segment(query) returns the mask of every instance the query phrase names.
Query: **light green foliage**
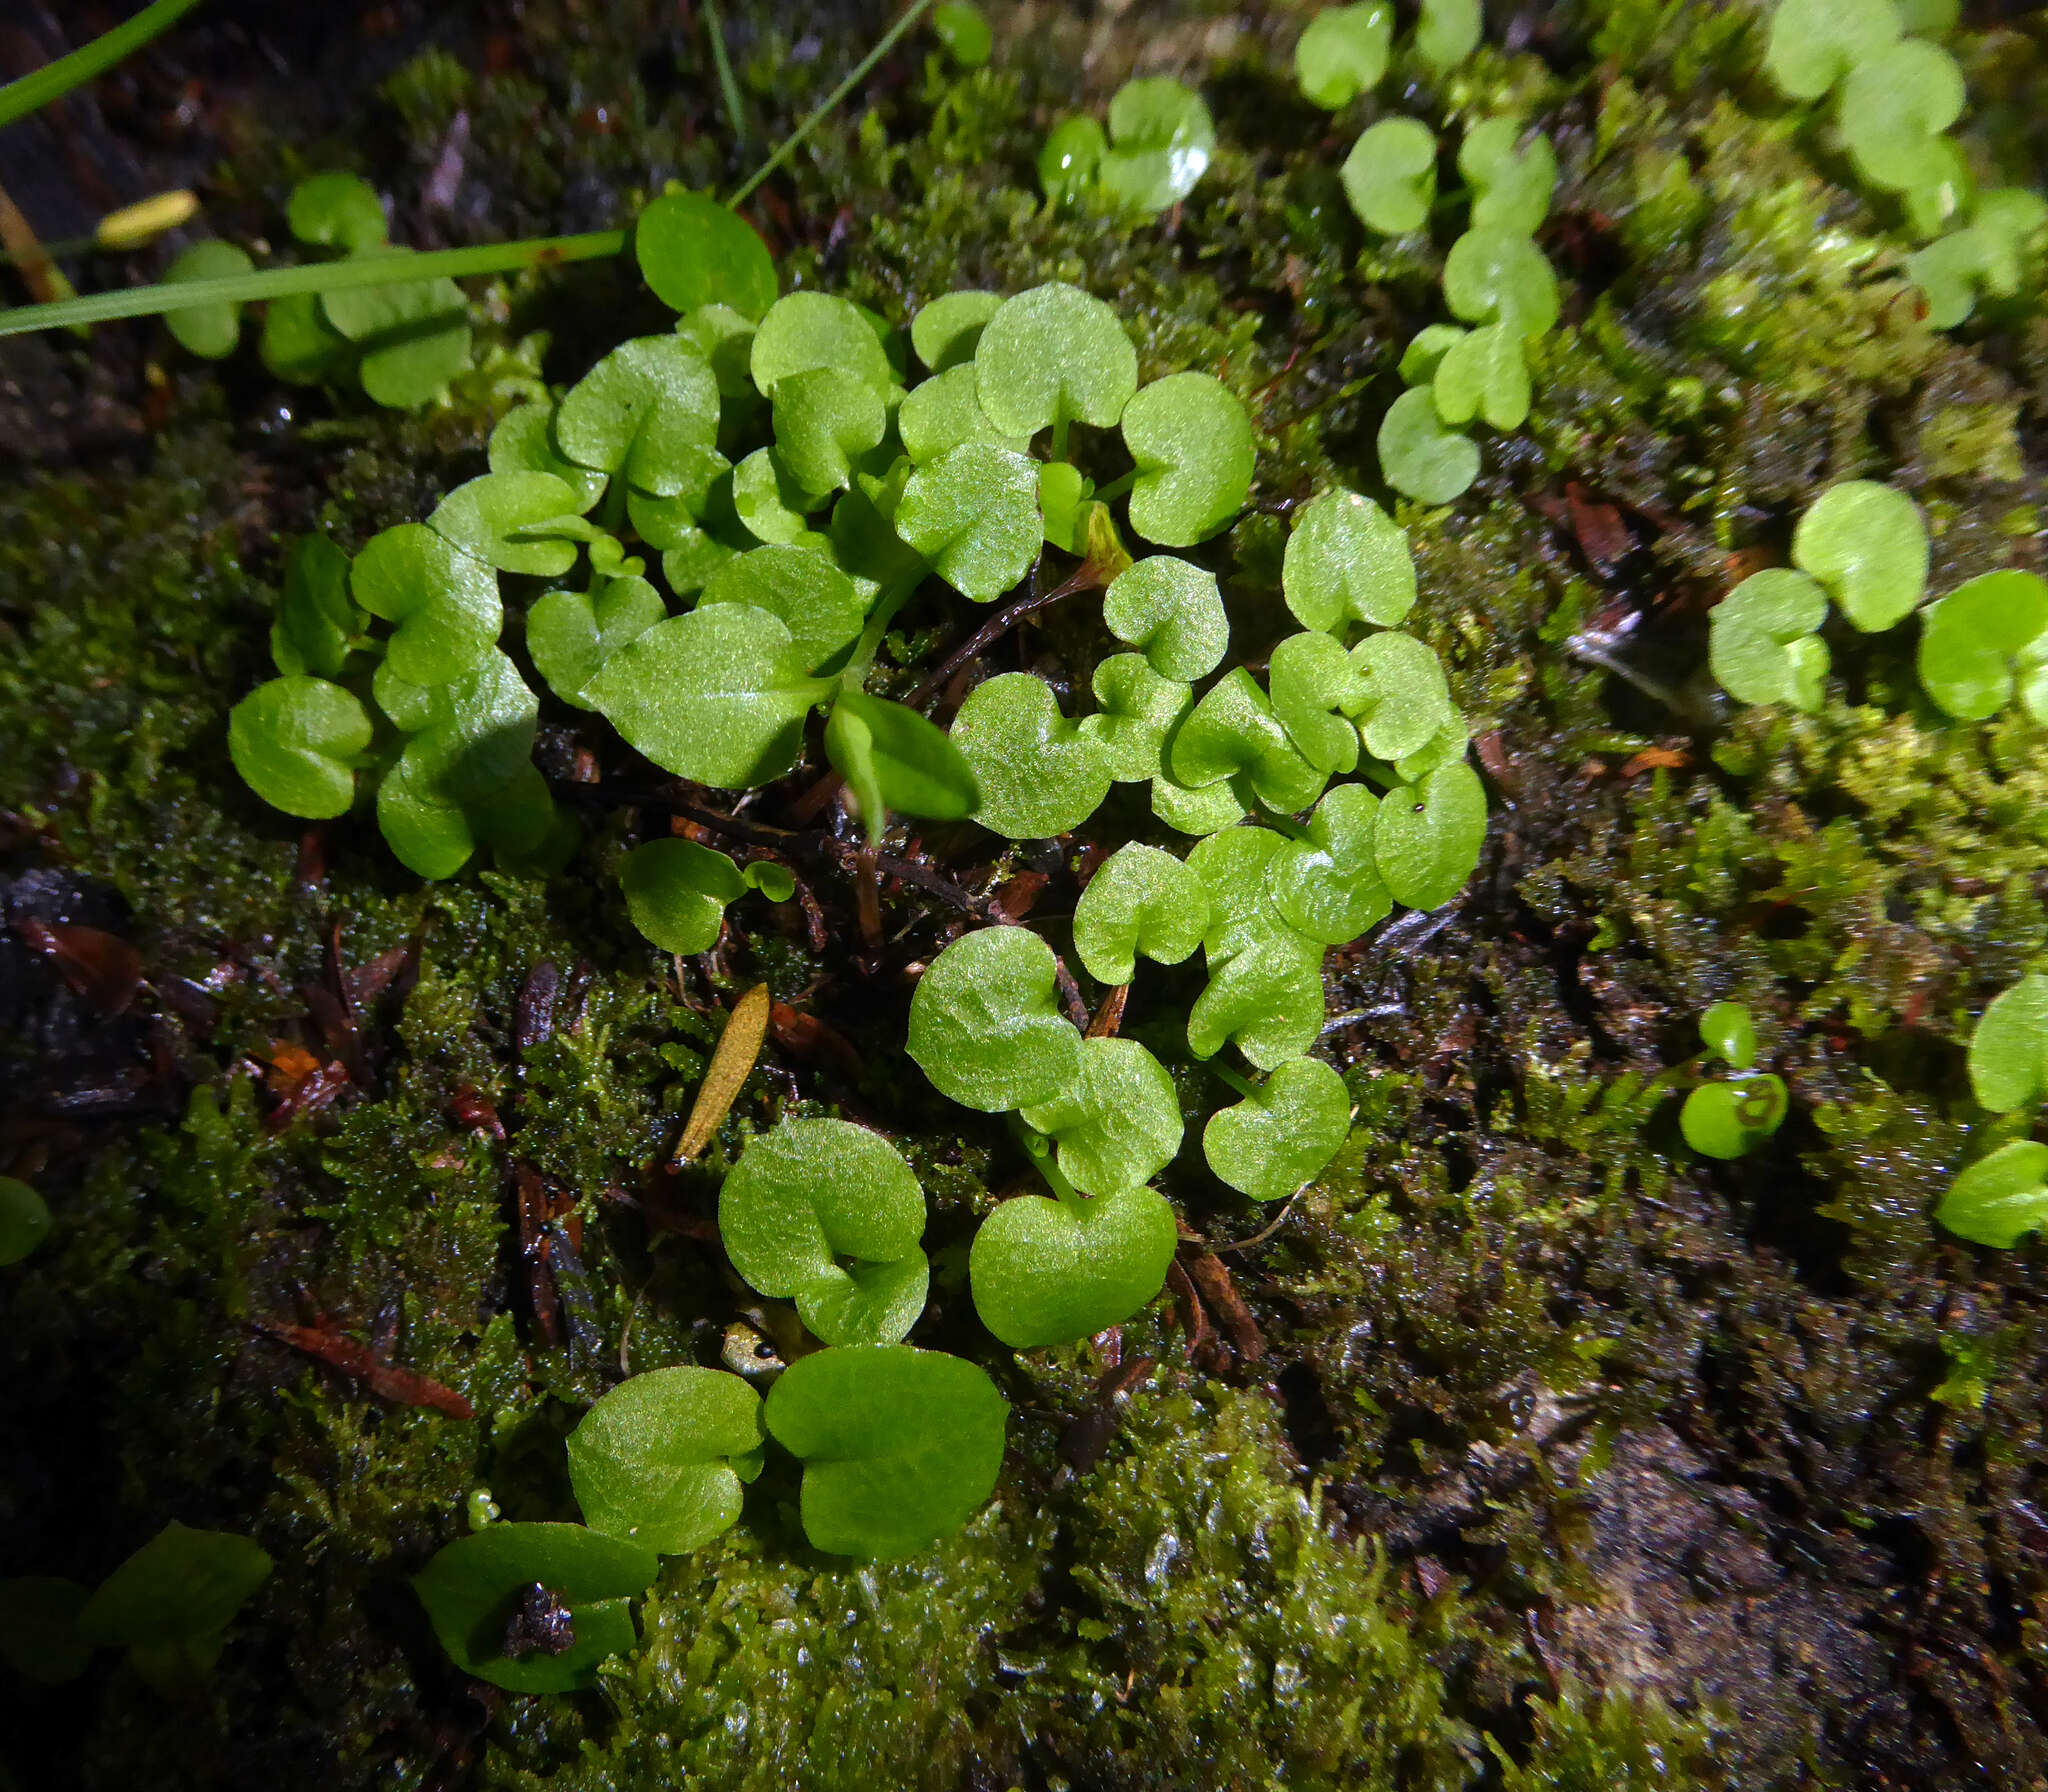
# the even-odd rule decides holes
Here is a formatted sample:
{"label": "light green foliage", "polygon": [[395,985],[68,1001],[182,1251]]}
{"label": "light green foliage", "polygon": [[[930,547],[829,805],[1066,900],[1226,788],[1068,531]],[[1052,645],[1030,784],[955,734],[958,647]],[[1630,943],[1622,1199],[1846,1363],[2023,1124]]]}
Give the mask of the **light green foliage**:
{"label": "light green foliage", "polygon": [[970,765],[944,731],[906,706],[844,689],[836,699],[827,725],[825,743],[828,757],[846,778],[875,834],[887,810],[932,820],[954,820],[975,813],[981,802],[980,786]]}
{"label": "light green foliage", "polygon": [[1437,413],[1444,423],[1461,427],[1479,417],[1497,431],[1516,430],[1528,417],[1533,397],[1522,332],[1514,324],[1498,323],[1471,330],[1447,348],[1436,368],[1432,388]]}
{"label": "light green foliage", "polygon": [[434,530],[422,524],[401,524],[374,535],[353,560],[349,587],[355,602],[372,615],[395,625],[387,646],[387,662],[396,676],[427,687],[442,684],[464,672],[491,651],[503,625],[503,610],[492,569]]}
{"label": "light green foliage", "polygon": [[665,953],[692,954],[709,950],[718,938],[726,907],[751,888],[760,889],[773,900],[787,900],[795,888],[788,872],[772,863],[749,864],[743,871],[728,855],[683,839],[656,839],[632,850],[620,861],[619,878],[632,921],[641,934]]}
{"label": "light green foliage", "polygon": [[1966,99],[1962,71],[1948,51],[1919,39],[1907,39],[1861,56],[1851,64],[1840,90],[1838,121],[1856,168],[1866,181],[1886,191],[1903,193],[1920,185],[1931,163],[1938,159],[1938,138],[1960,115]]}
{"label": "light green foliage", "polygon": [[1313,104],[1335,112],[1378,85],[1386,69],[1394,28],[1394,10],[1385,0],[1366,0],[1362,3],[1327,8],[1314,15],[1297,42],[1293,66],[1302,92]]}
{"label": "light green foliage", "polygon": [[1452,314],[1468,324],[1508,323],[1527,337],[1540,337],[1555,325],[1561,312],[1557,278],[1546,257],[1527,234],[1496,226],[1475,226],[1456,239],[1446,257],[1443,276],[1444,296]]}
{"label": "light green foliage", "polygon": [[1137,388],[1136,352],[1120,319],[1109,305],[1071,285],[1050,282],[1007,300],[986,323],[974,353],[981,408],[1001,433],[1034,437],[1040,430],[1078,420],[1100,428],[1114,427]]}
{"label": "light green foliage", "polygon": [[1088,551],[1088,534],[1094,507],[1090,501],[1094,484],[1069,463],[1057,460],[1039,465],[1039,499],[1046,541],[1065,551],[1085,557]]}
{"label": "light green foliage", "polygon": [[1229,627],[1214,574],[1185,561],[1163,554],[1135,562],[1109,584],[1102,603],[1105,625],[1121,640],[1142,651],[1147,662],[1163,679],[1186,682],[1205,676],[1220,663],[1228,645]]}
{"label": "light green foliage", "polygon": [[815,508],[824,495],[851,486],[856,462],[880,444],[889,424],[881,390],[836,368],[828,367],[787,374],[776,382],[773,397],[773,418],[777,439],[774,453],[781,467],[810,500],[805,509]]}
{"label": "light green foliage", "polygon": [[1198,1058],[1210,1058],[1227,1043],[1235,1043],[1246,1058],[1263,1070],[1305,1054],[1316,1038],[1324,1014],[1320,947],[1287,924],[1268,892],[1266,876],[1272,860],[1286,843],[1283,836],[1263,828],[1226,827],[1197,843],[1187,863],[1201,877],[1210,899],[1210,922],[1204,948],[1211,980],[1189,1014],[1189,1048]]}
{"label": "light green foliage", "polygon": [[1812,100],[1825,96],[1855,66],[1900,39],[1901,23],[1895,0],[1780,0],[1772,14],[1764,68],[1781,92],[1791,99]]}
{"label": "light green foliage", "polygon": [[1772,1074],[1753,1073],[1706,1084],[1692,1091],[1681,1110],[1680,1125],[1685,1141],[1697,1152],[1720,1159],[1735,1159],[1748,1154],[1775,1134],[1789,1110],[1789,1095],[1784,1081]]}
{"label": "light green foliage", "polygon": [[[999,433],[982,410],[977,393],[977,375],[970,361],[962,361],[913,388],[901,405],[897,421],[905,453],[919,467],[968,442],[990,442],[1018,453],[1029,447],[1027,437]],[[1049,466],[1040,475],[1041,480],[1054,469]]]}
{"label": "light green foliage", "polygon": [[656,198],[641,211],[634,227],[633,249],[646,284],[664,304],[683,314],[708,305],[726,305],[747,319],[759,320],[776,301],[778,282],[771,255],[756,232],[727,207],[702,194],[669,193]]}
{"label": "light green foliage", "polygon": [[1021,1109],[1024,1124],[1054,1140],[1058,1170],[1083,1196],[1108,1196],[1141,1186],[1172,1160],[1182,1142],[1183,1124],[1172,1078],[1149,1050],[1135,1040],[1119,1038],[1084,1038],[1074,1083],[1053,1099]]}
{"label": "light green foliage", "polygon": [[1162,964],[1177,964],[1186,959],[1205,938],[1209,916],[1208,894],[1198,876],[1173,855],[1137,841],[1121,846],[1093,875],[1075,907],[1073,930],[1076,951],[1090,974],[1108,985],[1128,984],[1135,974],[1135,958],[1140,955]]}
{"label": "light green foliage", "polygon": [[764,1295],[794,1299],[807,1328],[830,1345],[894,1344],[906,1334],[925,1306],[929,1268],[920,1244],[926,1216],[923,1193],[904,1159],[880,1135],[837,1119],[789,1119],[751,1142],[719,1190],[719,1232],[736,1271]]}
{"label": "light green foliage", "polygon": [[920,978],[911,1003],[906,1050],[938,1090],[964,1106],[992,1113],[1055,1099],[1070,1086],[1078,1071],[1081,1037],[1058,1009],[1055,956],[1042,940],[1022,928],[992,927],[965,934],[948,945]]}
{"label": "light green foliage", "polygon": [[1960,1172],[1937,1206],[1933,1218],[1948,1231],[1971,1242],[2001,1249],[2011,1249],[2027,1234],[2048,1226],[2048,1145],[2024,1140],[2008,1143]]}
{"label": "light green foliage", "polygon": [[1459,149],[1458,167],[1473,195],[1470,222],[1477,229],[1497,229],[1532,237],[1547,216],[1557,177],[1556,156],[1548,137],[1539,132],[1529,135],[1526,145],[1517,147],[1524,131],[1520,121],[1510,116],[1482,120],[1467,131]]}
{"label": "light green foliage", "polygon": [[1283,562],[1283,585],[1287,606],[1304,627],[1336,634],[1352,621],[1391,627],[1400,624],[1416,601],[1416,575],[1405,532],[1372,500],[1340,487],[1321,492],[1302,509],[1287,542]]}
{"label": "light green foliage", "polygon": [[2013,699],[2016,685],[2021,705],[2034,720],[2048,724],[2048,582],[2032,571],[2006,570],[1981,575],[1932,603],[1923,614],[1917,667],[1922,685],[1944,712],[1960,720],[1980,721],[1993,716]]}
{"label": "light green foliage", "polygon": [[788,630],[799,658],[806,667],[820,666],[852,642],[862,629],[863,609],[852,582],[828,557],[795,546],[767,545],[735,556],[718,567],[705,581],[699,608],[725,604],[750,606],[778,618]]}
{"label": "light green foliage", "polygon": [[1486,830],[1486,803],[1483,786],[1469,765],[1460,760],[1429,772],[1418,784],[1399,786],[1385,794],[1377,812],[1373,855],[1381,876],[1394,899],[1419,909],[1434,909],[1452,900],[1467,883],[1477,865]]}
{"label": "light green foliage", "polygon": [[[452,279],[401,279],[385,286],[340,288],[320,297],[325,321],[359,353],[357,371],[366,395],[391,408],[416,408],[434,400],[453,378],[471,365],[472,334],[464,295]],[[364,252],[402,263],[414,251],[389,245]]]}
{"label": "light green foliage", "polygon": [[1950,330],[1968,319],[1980,297],[2011,301],[2041,278],[2040,232],[2048,220],[2048,199],[2026,188],[2006,187],[1980,192],[1971,208],[1971,222],[1907,257],[1908,270],[1927,298],[1931,327]]}
{"label": "light green foliage", "polygon": [[958,1529],[990,1493],[1000,1472],[1008,1408],[984,1371],[958,1358],[898,1345],[830,1349],[801,1358],[782,1373],[768,1397],[764,1415],[769,1434],[804,1463],[800,1517],[812,1546],[831,1553],[870,1558],[905,1556]]}
{"label": "light green foliage", "polygon": [[1429,645],[1405,633],[1390,631],[1369,636],[1350,652],[1350,663],[1359,681],[1359,695],[1348,713],[1355,715],[1366,751],[1383,760],[1399,761],[1421,751],[1440,735],[1457,728],[1459,718],[1450,698],[1441,662]]}
{"label": "light green foliage", "polygon": [[1171,768],[1175,780],[1195,790],[1244,773],[1260,802],[1286,814],[1309,807],[1320,793],[1327,778],[1295,747],[1265,694],[1243,667],[1232,668],[1205,693],[1172,739]]}
{"label": "light green foliage", "polygon": [[1203,1139],[1205,1158],[1220,1180],[1260,1201],[1284,1200],[1321,1172],[1343,1145],[1349,1130],[1352,1104],[1337,1071],[1317,1058],[1301,1057],[1278,1064],[1264,1084],[1254,1087],[1237,1105],[1219,1110],[1208,1120]]}
{"label": "light green foliage", "polygon": [[1326,773],[1349,773],[1359,764],[1360,738],[1353,718],[1367,709],[1371,701],[1370,690],[1351,654],[1333,636],[1309,630],[1281,639],[1269,657],[1268,686],[1273,710],[1293,745],[1313,767]]}
{"label": "light green foliage", "polygon": [[1483,21],[1481,0],[1423,0],[1414,36],[1415,52],[1429,68],[1442,75],[1462,64],[1479,44]]}
{"label": "light green foliage", "polygon": [[1381,120],[1361,134],[1341,167],[1342,185],[1355,213],[1370,227],[1388,236],[1402,236],[1426,226],[1436,189],[1436,137],[1429,127],[1416,119],[1397,116]]}
{"label": "light green foliage", "polygon": [[1095,733],[1064,717],[1049,686],[1028,673],[1004,673],[971,690],[956,716],[949,736],[982,792],[977,818],[986,827],[1013,839],[1051,838],[1077,826],[1102,804],[1113,778],[1110,755]]}
{"label": "light green foliage", "polygon": [[734,468],[732,493],[735,512],[745,529],[763,544],[790,545],[807,531],[806,512],[812,501],[786,469],[772,449],[761,448],[748,455]]}
{"label": "light green foliage", "polygon": [[2012,1112],[2038,1103],[2048,1091],[2048,975],[2031,971],[1989,1004],[1972,1033],[1967,1058],[1972,1089],[1980,1105],[1996,1113]]}
{"label": "light green foliage", "polygon": [[301,675],[273,680],[258,687],[231,712],[228,735],[230,753],[238,772],[260,797],[289,814],[316,819],[345,814],[354,800],[356,768],[371,745],[374,729],[367,711],[353,693],[322,678]]}
{"label": "light green foliage", "polygon": [[838,371],[882,393],[895,383],[884,346],[861,311],[844,297],[804,290],[778,299],[762,318],[753,341],[750,360],[751,374],[762,396],[773,397],[777,384],[789,375],[824,370]]}
{"label": "light green foliage", "polygon": [[1928,529],[1916,504],[1904,493],[1878,482],[1856,480],[1831,485],[1803,513],[1793,535],[1793,563],[1819,581],[1855,627],[1870,633],[1891,627],[1911,612],[1925,590],[1929,559]]}
{"label": "light green foliage", "polygon": [[148,1683],[167,1694],[189,1694],[206,1680],[219,1656],[226,1627],[272,1572],[272,1557],[253,1541],[232,1533],[192,1529],[174,1520],[126,1559],[93,1593],[75,1617],[75,1636],[86,1644],[127,1648],[132,1666]]}
{"label": "light green foliage", "polygon": [[969,441],[913,472],[905,486],[895,522],[899,536],[963,595],[990,602],[1020,581],[1034,560],[1044,537],[1035,464],[1026,456],[993,443]]}
{"label": "light green foliage", "polygon": [[1108,144],[1095,170],[1102,185],[1132,211],[1148,215],[1163,211],[1188,196],[1207,168],[1217,140],[1213,120],[1200,95],[1169,77],[1145,77],[1128,82],[1112,97],[1108,110]]}
{"label": "light green foliage", "polygon": [[1813,578],[1791,569],[1769,568],[1745,578],[1710,614],[1709,665],[1721,687],[1745,703],[1782,703],[1812,714],[1821,708],[1830,653],[1817,634],[1827,614],[1827,594]]}
{"label": "light green foliage", "polygon": [[1376,443],[1383,475],[1396,490],[1425,504],[1446,505],[1466,491],[1478,476],[1481,456],[1477,444],[1443,423],[1430,388],[1416,387],[1398,396],[1382,421]]}
{"label": "light green foliage", "polygon": [[993,48],[993,33],[985,14],[969,0],[943,0],[933,11],[931,20],[934,32],[953,59],[964,68],[979,68],[988,62]]}
{"label": "light green foliage", "polygon": [[1082,734],[1102,747],[1109,775],[1117,782],[1142,782],[1160,777],[1165,743],[1194,704],[1191,685],[1159,675],[1140,653],[1113,654],[1098,662],[1091,684],[1098,709],[1077,724]]}
{"label": "light green foliage", "polygon": [[359,176],[343,171],[330,171],[309,176],[295,186],[287,202],[287,222],[294,237],[307,245],[357,252],[373,249],[386,242],[388,227],[383,207],[374,189]]}
{"label": "light green foliage", "polygon": [[642,577],[625,577],[602,581],[594,591],[552,590],[535,600],[526,617],[526,646],[536,668],[558,698],[581,710],[593,707],[581,693],[613,653],[668,616],[659,592]]}
{"label": "light green foliage", "polygon": [[298,539],[287,554],[277,617],[271,629],[271,651],[279,671],[287,675],[312,674],[333,678],[351,667],[353,653],[368,618],[348,598],[349,557],[326,537],[314,535]]}
{"label": "light green foliage", "polygon": [[49,1209],[37,1191],[26,1183],[11,1177],[0,1176],[0,1268],[16,1264],[28,1257],[48,1234],[51,1224]]}
{"label": "light green foliage", "polygon": [[488,444],[488,463],[492,473],[535,472],[551,474],[568,485],[574,495],[571,509],[580,516],[594,507],[608,482],[603,474],[570,461],[554,444],[554,405],[545,401],[517,404],[493,427]]}
{"label": "light green foliage", "polygon": [[576,491],[564,480],[547,471],[490,472],[453,489],[428,518],[428,526],[494,569],[542,577],[555,577],[567,572],[579,556],[577,542],[568,536],[580,533]]}
{"label": "light green foliage", "polygon": [[1426,326],[1416,334],[1404,351],[1399,367],[1400,376],[1406,386],[1430,386],[1450,349],[1469,333],[1463,326],[1446,323],[1434,323]]}
{"label": "light green foliage", "polygon": [[1093,116],[1077,115],[1064,119],[1050,131],[1037,159],[1037,174],[1048,199],[1056,204],[1086,191],[1093,184],[1109,143],[1102,126]]}
{"label": "light green foliage", "polygon": [[764,1441],[758,1394],[736,1375],[683,1365],[631,1377],[597,1400],[569,1435],[566,1446],[570,1481],[588,1526],[667,1556],[701,1548],[736,1522],[742,1507],[742,1481],[755,1478]]}
{"label": "light green foliage", "polygon": [[1733,1069],[1744,1072],[1755,1065],[1758,1053],[1758,1043],[1753,1022],[1746,1008],[1736,1002],[1720,1002],[1712,1005],[1702,1014],[1699,1025],[1700,1036],[1708,1051],[1720,1057]]}
{"label": "light green foliage", "polygon": [[1684,1723],[1655,1692],[1633,1694],[1615,1689],[1595,1691],[1567,1674],[1554,1699],[1531,1697],[1527,1702],[1534,1724],[1534,1742],[1526,1762],[1519,1764],[1490,1735],[1486,1740],[1500,1767],[1502,1792],[1658,1792],[1677,1784],[1712,1783],[1719,1778],[1700,1729]]}
{"label": "light green foliage", "polygon": [[1130,495],[1130,523],[1145,538],[1169,547],[1188,547],[1217,533],[1233,520],[1249,492],[1257,458],[1250,423],[1242,404],[1217,378],[1203,372],[1181,372],[1147,385],[1132,397],[1121,415],[1121,429],[1138,474]]}
{"label": "light green foliage", "polygon": [[1307,840],[1288,839],[1272,856],[1266,871],[1267,890],[1279,915],[1299,934],[1324,945],[1340,945],[1357,939],[1391,912],[1394,899],[1379,868],[1375,850],[1379,801],[1363,784],[1348,783],[1330,790],[1318,804],[1307,824]]}
{"label": "light green foliage", "polygon": [[682,338],[671,335],[635,339],[611,351],[563,398],[553,419],[556,443],[567,458],[590,469],[623,475],[634,488],[661,497],[699,488],[705,453],[715,451],[720,407],[717,383],[708,363]]}
{"label": "light green foliage", "polygon": [[972,366],[983,329],[1005,302],[1000,295],[987,291],[965,290],[944,294],[922,307],[911,324],[912,346],[930,374],[936,376],[960,366]]}
{"label": "light green foliage", "polygon": [[[495,1523],[445,1546],[413,1581],[442,1646],[461,1670],[515,1693],[562,1692],[595,1686],[597,1666],[606,1658],[631,1651],[637,1640],[629,1602],[651,1586],[659,1566],[654,1549],[580,1525],[556,1523]],[[565,1652],[510,1656],[503,1652],[504,1629],[518,1601],[537,1583],[567,1606],[576,1641]]]}
{"label": "light green foliage", "polygon": [[1161,1290],[1176,1245],[1173,1208],[1149,1187],[1132,1187],[1088,1200],[1021,1196],[1000,1203],[978,1231],[970,1253],[970,1283],[978,1315],[995,1336],[1015,1349],[1035,1349],[1085,1338],[1130,1318]]}
{"label": "light green foliage", "polygon": [[[241,305],[233,302],[212,302],[165,312],[165,324],[174,338],[190,353],[209,359],[222,359],[233,352],[240,340]],[[200,241],[180,253],[163,275],[168,283],[228,278],[251,271],[254,262],[240,246],[217,240]]]}

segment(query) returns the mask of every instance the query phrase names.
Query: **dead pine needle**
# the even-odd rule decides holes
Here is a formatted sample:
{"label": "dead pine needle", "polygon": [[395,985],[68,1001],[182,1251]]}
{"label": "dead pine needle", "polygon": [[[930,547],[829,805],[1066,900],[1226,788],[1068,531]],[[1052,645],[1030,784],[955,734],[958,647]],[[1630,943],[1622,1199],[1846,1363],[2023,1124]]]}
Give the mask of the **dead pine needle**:
{"label": "dead pine needle", "polygon": [[758,1058],[765,1036],[772,1004],[766,983],[751,987],[736,1004],[721,1035],[699,1089],[672,1162],[679,1167],[701,1154],[727,1113]]}

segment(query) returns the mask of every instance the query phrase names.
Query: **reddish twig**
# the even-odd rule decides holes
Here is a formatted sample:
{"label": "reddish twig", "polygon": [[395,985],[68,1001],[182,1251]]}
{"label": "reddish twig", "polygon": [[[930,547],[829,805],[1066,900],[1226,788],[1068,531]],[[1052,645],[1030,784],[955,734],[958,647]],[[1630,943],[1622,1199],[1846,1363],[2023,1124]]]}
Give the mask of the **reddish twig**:
{"label": "reddish twig", "polygon": [[384,1362],[363,1342],[323,1327],[279,1324],[252,1319],[252,1328],[359,1381],[370,1394],[392,1403],[431,1409],[465,1422],[476,1416],[470,1402],[457,1392],[421,1374]]}

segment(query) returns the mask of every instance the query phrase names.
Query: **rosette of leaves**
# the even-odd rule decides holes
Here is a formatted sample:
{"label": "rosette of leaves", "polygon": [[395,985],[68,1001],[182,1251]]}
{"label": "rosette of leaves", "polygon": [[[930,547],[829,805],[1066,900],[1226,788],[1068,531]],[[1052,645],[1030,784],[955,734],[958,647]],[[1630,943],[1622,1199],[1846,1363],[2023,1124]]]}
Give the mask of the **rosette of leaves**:
{"label": "rosette of leaves", "polygon": [[725,909],[749,890],[757,890],[774,902],[786,901],[795,893],[795,878],[786,868],[771,861],[756,861],[742,868],[727,855],[689,840],[663,838],[632,849],[620,863],[619,879],[634,926],[661,951],[688,955],[708,950],[716,941],[723,926]]}
{"label": "rosette of leaves", "polygon": [[1745,1156],[1774,1135],[1789,1111],[1789,1092],[1781,1077],[1754,1070],[1758,1044],[1750,1016],[1738,1003],[1716,1003],[1703,1014],[1698,1028],[1709,1057],[1721,1057],[1736,1074],[1700,1085],[1689,1094],[1680,1114],[1681,1133],[1695,1151],[1724,1160]]}
{"label": "rosette of leaves", "polygon": [[1216,139],[1213,117],[1199,93],[1168,77],[1143,77],[1128,82],[1113,95],[1107,111],[1107,130],[1085,114],[1062,120],[1049,135],[1037,162],[1041,184],[1054,203],[1091,191],[1100,192],[1115,208],[1140,216],[1153,216],[1174,206],[1191,192],[1212,160]]}

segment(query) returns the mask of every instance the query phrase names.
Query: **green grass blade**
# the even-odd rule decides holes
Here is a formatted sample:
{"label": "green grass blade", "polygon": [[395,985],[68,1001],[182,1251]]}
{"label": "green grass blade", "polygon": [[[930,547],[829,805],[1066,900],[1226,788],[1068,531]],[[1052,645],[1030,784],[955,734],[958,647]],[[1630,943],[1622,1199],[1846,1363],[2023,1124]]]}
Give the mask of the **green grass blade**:
{"label": "green grass blade", "polygon": [[0,88],[0,128],[4,128],[100,74],[155,38],[199,4],[199,0],[156,0],[121,25],[51,63]]}
{"label": "green grass blade", "polygon": [[705,0],[706,25],[718,80],[736,146],[744,147],[748,135],[743,104],[729,56],[716,0]]}

